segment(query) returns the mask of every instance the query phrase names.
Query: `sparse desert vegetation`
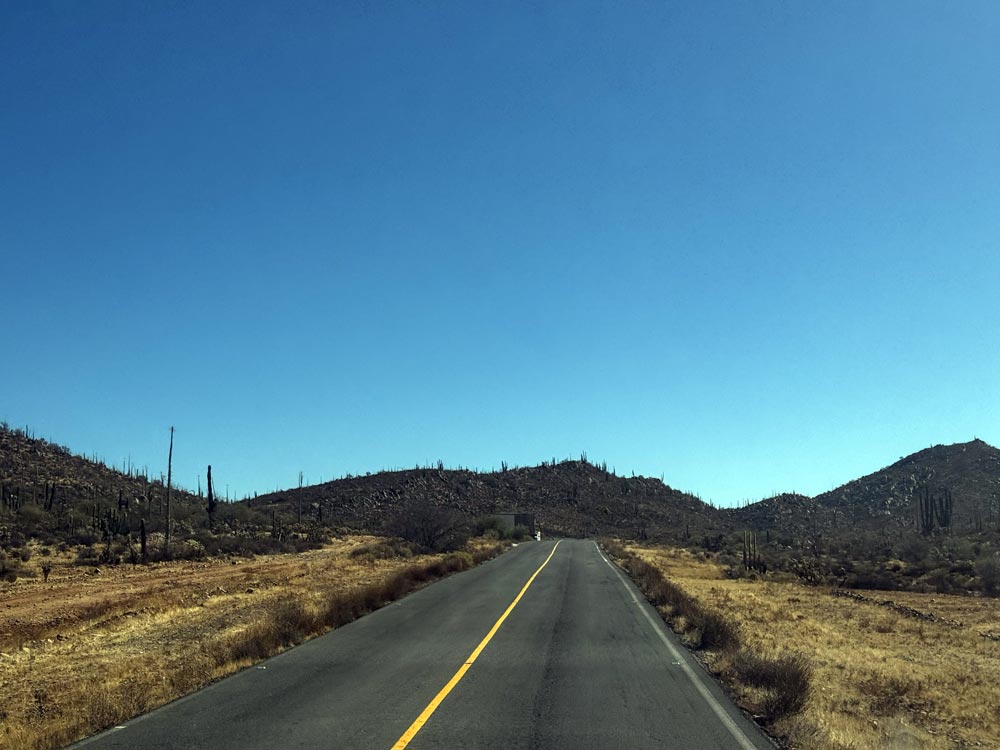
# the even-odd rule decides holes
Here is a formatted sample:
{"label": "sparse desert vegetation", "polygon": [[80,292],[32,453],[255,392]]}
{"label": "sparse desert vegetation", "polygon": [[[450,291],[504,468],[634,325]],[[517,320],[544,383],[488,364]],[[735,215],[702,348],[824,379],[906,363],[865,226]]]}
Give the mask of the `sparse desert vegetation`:
{"label": "sparse desert vegetation", "polygon": [[[675,629],[698,652],[709,669],[720,676],[739,702],[792,747],[813,750],[883,750],[887,748],[941,749],[1000,746],[1000,601],[992,598],[906,592],[890,592],[838,595],[839,589],[804,585],[786,573],[731,579],[715,554],[671,548],[635,546],[623,547],[609,546],[644,589],[654,586],[652,600]],[[673,594],[666,597],[648,568],[661,572]],[[715,633],[706,643],[703,632]],[[711,625],[719,617],[725,625]],[[795,696],[806,698],[798,706]]]}
{"label": "sparse desert vegetation", "polygon": [[163,702],[318,632],[343,624],[422,583],[466,567],[501,542],[526,539],[529,529],[510,525],[509,511],[528,511],[544,534],[628,536],[659,547],[610,548],[672,624],[764,726],[796,747],[820,750],[1000,746],[1000,663],[1000,451],[982,441],[929,448],[815,498],[786,493],[738,508],[717,508],[652,478],[619,476],[613,466],[572,459],[484,472],[429,466],[353,477],[220,503],[206,464],[205,491],[186,492],[171,485],[169,452],[164,476],[123,463],[120,470],[0,423],[0,686],[10,698],[0,707],[4,748],[53,747]]}
{"label": "sparse desert vegetation", "polygon": [[[496,541],[473,539],[464,552],[421,555],[403,541],[357,536],[339,540],[319,550],[257,558],[167,562],[141,566],[94,567],[77,565],[75,551],[32,556],[20,568],[25,576],[0,588],[0,691],[0,745],[7,750],[40,750],[56,748],[177,697],[320,632],[342,625],[437,578],[466,569],[504,549]],[[39,573],[44,564],[51,567],[48,584]]]}

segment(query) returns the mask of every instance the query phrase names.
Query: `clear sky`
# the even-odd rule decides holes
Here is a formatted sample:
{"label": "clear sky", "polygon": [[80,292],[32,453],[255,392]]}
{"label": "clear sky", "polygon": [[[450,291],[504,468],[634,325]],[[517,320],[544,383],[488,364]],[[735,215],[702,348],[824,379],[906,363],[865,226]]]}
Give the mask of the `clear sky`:
{"label": "clear sky", "polygon": [[207,463],[233,496],[341,475],[432,462],[486,468],[578,456],[655,477],[724,505],[781,491],[822,492],[931,444],[1000,439],[1000,12],[997,2],[385,2],[8,2],[0,4],[0,418],[85,453],[165,471],[169,425],[176,425],[175,477],[190,488]]}

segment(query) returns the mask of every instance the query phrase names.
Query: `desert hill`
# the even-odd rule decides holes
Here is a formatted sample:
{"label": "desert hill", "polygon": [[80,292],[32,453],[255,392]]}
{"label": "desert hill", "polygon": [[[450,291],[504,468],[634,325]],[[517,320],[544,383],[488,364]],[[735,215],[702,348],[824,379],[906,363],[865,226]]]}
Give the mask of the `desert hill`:
{"label": "desert hill", "polygon": [[783,493],[728,511],[729,519],[734,527],[760,531],[777,531],[793,538],[799,538],[807,534],[812,534],[818,528],[828,528],[835,523],[835,515],[827,508],[817,503],[813,498],[795,493]]}
{"label": "desert hill", "polygon": [[[519,510],[534,513],[543,532],[571,536],[611,535],[683,539],[721,533],[729,528],[722,513],[691,495],[672,488],[657,479],[622,476],[581,459],[488,473],[427,467],[345,478],[312,486],[276,492],[233,503],[220,503],[215,519],[209,519],[204,495],[172,488],[171,537],[179,545],[173,556],[190,556],[192,550],[269,551],[275,538],[283,542],[305,538],[320,539],[325,530],[381,531],[387,521],[414,503],[427,503],[454,511],[469,522],[496,512]],[[117,545],[137,543],[141,526],[162,539],[166,517],[163,475],[153,478],[129,467],[119,469],[73,453],[66,447],[31,436],[27,430],[0,425],[0,541],[13,535],[40,537],[48,542],[93,543],[117,539]]]}
{"label": "desert hill", "polygon": [[[421,503],[449,509],[470,522],[496,512],[533,512],[543,533],[573,536],[614,536],[696,543],[749,529],[776,533],[793,544],[812,538],[916,530],[919,492],[951,490],[954,508],[950,531],[959,534],[1000,528],[1000,451],[980,440],[925,449],[880,470],[813,498],[785,493],[736,509],[719,509],[653,478],[620,476],[583,458],[490,472],[428,467],[347,477],[317,485],[275,492],[239,502],[220,504],[216,516],[210,520],[203,495],[173,489],[172,538],[194,549],[263,551],[309,538],[318,543],[326,530],[349,529],[377,531],[406,508]],[[137,538],[141,525],[152,534],[164,532],[166,490],[161,476],[153,478],[128,466],[121,470],[72,453],[67,448],[0,424],[0,539],[16,534],[72,543],[102,542],[117,534],[120,539]]]}
{"label": "desert hill", "polygon": [[318,485],[282,491],[254,498],[253,508],[300,512],[325,521],[332,519],[349,527],[372,530],[380,528],[391,516],[412,503],[425,502],[455,510],[470,520],[500,512],[524,511],[534,513],[543,533],[573,536],[617,535],[631,537],[680,538],[721,531],[726,521],[717,510],[689,494],[673,489],[659,480],[643,477],[623,477],[585,460],[569,460],[487,473],[439,468],[419,468],[340,479]]}
{"label": "desert hill", "polygon": [[891,526],[914,526],[917,516],[917,491],[925,486],[934,491],[948,489],[952,493],[954,505],[953,529],[957,531],[974,531],[986,524],[996,526],[1000,485],[1000,450],[976,438],[969,442],[950,445],[936,445],[900,459],[896,463],[815,497],[816,503],[848,519],[874,527]]}
{"label": "desert hill", "polygon": [[[301,534],[292,534],[286,518],[254,512],[244,504],[216,503],[210,516],[206,497],[172,486],[168,505],[164,476],[150,477],[147,471],[124,465],[120,471],[99,460],[78,456],[62,445],[32,436],[27,429],[14,429],[0,423],[0,548],[18,548],[29,536],[47,544],[104,545],[97,559],[103,562],[171,557],[191,558],[221,552],[251,553],[300,549],[322,541],[314,529],[303,529]],[[166,546],[167,511],[169,506],[170,545]],[[10,565],[0,559],[0,577]]]}
{"label": "desert hill", "polygon": [[925,490],[937,495],[947,489],[951,493],[953,508],[950,530],[953,534],[1000,528],[1000,450],[976,438],[969,442],[950,445],[936,445],[902,458],[889,466],[812,498],[793,494],[781,494],[730,512],[735,525],[761,531],[769,529],[795,536],[837,533],[883,532],[918,528],[919,494]]}
{"label": "desert hill", "polygon": [[[165,498],[166,488],[162,477],[150,478],[147,471],[134,467],[112,468],[101,461],[74,454],[67,447],[33,436],[25,429],[12,429],[5,424],[0,426],[0,506],[7,509],[35,507],[54,515],[67,517],[93,513],[95,504],[99,505],[98,512],[112,504],[116,510],[160,505]],[[201,506],[204,502],[193,494],[175,486],[170,493],[182,517],[191,506]]]}

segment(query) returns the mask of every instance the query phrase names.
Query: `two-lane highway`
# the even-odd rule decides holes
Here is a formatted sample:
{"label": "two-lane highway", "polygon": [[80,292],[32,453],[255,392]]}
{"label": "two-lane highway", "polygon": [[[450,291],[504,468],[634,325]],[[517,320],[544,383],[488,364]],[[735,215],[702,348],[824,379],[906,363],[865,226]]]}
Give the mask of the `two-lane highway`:
{"label": "two-lane highway", "polygon": [[683,748],[687,750],[751,750],[772,745],[730,702],[683,649],[633,587],[589,540],[523,544],[493,561],[430,586],[357,621],[76,746],[89,748],[202,748],[214,750],[248,750],[284,748],[456,750],[460,748],[573,748]]}

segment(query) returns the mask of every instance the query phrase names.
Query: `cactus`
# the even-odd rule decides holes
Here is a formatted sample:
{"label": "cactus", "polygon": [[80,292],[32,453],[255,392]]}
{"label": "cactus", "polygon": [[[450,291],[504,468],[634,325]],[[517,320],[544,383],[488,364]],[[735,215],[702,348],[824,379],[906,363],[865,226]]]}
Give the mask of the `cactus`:
{"label": "cactus", "polygon": [[210,527],[214,527],[214,514],[216,509],[217,503],[214,493],[211,469],[211,465],[208,465],[207,472],[207,510],[209,518],[209,523]]}
{"label": "cactus", "polygon": [[762,573],[766,572],[767,568],[766,564],[760,555],[758,549],[756,536],[755,532],[747,530],[743,534],[743,565],[745,570],[755,570]]}
{"label": "cactus", "polygon": [[942,488],[941,492],[936,499],[935,508],[935,514],[939,525],[943,529],[950,528],[952,519],[953,501],[951,491],[946,488]]}
{"label": "cactus", "polygon": [[917,493],[920,526],[922,534],[926,536],[933,532],[934,522],[935,517],[934,506],[928,486],[924,485]]}
{"label": "cactus", "polygon": [[921,533],[926,536],[932,533],[936,524],[943,530],[951,528],[953,514],[953,499],[951,491],[947,488],[942,488],[938,494],[932,495],[928,486],[924,485],[917,493],[919,518]]}

